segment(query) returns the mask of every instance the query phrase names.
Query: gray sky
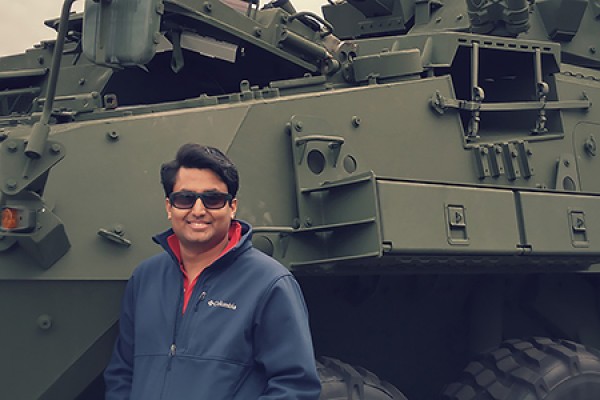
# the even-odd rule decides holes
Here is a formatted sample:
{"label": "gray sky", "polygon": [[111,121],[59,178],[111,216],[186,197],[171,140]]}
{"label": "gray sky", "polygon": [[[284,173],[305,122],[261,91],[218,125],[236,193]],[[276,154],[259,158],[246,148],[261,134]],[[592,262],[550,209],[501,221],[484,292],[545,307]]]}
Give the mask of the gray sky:
{"label": "gray sky", "polygon": [[[63,0],[0,0],[1,5],[0,20],[0,56],[20,53],[43,40],[56,38],[56,32],[42,24],[46,20],[60,16]],[[326,3],[327,0],[291,0],[295,8],[299,11],[310,11],[320,14],[320,5]],[[82,11],[84,6],[84,0],[76,0],[73,6],[73,11]],[[271,0],[263,0],[260,4],[265,4]]]}

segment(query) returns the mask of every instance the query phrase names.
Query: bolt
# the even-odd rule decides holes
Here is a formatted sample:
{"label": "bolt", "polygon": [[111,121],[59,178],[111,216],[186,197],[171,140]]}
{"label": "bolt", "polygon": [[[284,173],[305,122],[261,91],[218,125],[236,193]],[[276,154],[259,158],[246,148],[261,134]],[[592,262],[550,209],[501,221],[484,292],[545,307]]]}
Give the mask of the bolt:
{"label": "bolt", "polygon": [[6,188],[10,190],[13,190],[17,188],[17,182],[13,179],[8,179],[6,182]]}
{"label": "bolt", "polygon": [[352,119],[352,125],[355,127],[359,127],[361,123],[361,121],[360,117],[357,116],[353,116]]}
{"label": "bolt", "polygon": [[115,141],[119,139],[119,134],[115,131],[109,131],[111,132],[107,132],[107,134],[106,134],[109,140]]}
{"label": "bolt", "polygon": [[51,153],[55,154],[59,154],[61,151],[61,146],[59,144],[55,143],[54,145],[53,143],[50,149]]}
{"label": "bolt", "polygon": [[41,65],[43,65],[45,61],[44,59],[45,58],[41,56],[39,57],[38,58],[38,63]]}
{"label": "bolt", "polygon": [[569,160],[565,160],[564,159],[563,164],[565,167],[569,167],[570,166],[570,162]]}
{"label": "bolt", "polygon": [[7,148],[9,152],[13,152],[13,153],[17,151],[18,147],[17,143],[13,141],[12,141],[7,144]]}
{"label": "bolt", "polygon": [[254,32],[255,36],[260,37],[262,36],[262,29],[257,27],[255,29],[254,27]]}
{"label": "bolt", "polygon": [[83,86],[86,82],[85,78],[81,78],[80,80],[79,78],[78,84],[81,86]]}
{"label": "bolt", "polygon": [[304,226],[305,225],[307,227],[311,227],[312,225],[312,221],[310,217],[309,217],[305,218]]}
{"label": "bolt", "polygon": [[460,14],[456,16],[457,21],[458,21],[462,20],[464,16],[462,15],[464,14]]}
{"label": "bolt", "polygon": [[518,155],[517,151],[513,150],[512,152],[511,150],[511,157],[516,158]]}
{"label": "bolt", "polygon": [[597,50],[596,49],[595,47],[591,46],[590,48],[589,46],[589,51],[591,54],[595,54]]}
{"label": "bolt", "polygon": [[591,136],[585,141],[584,146],[585,151],[591,156],[596,156],[597,150],[595,139],[593,135],[589,135]]}
{"label": "bolt", "polygon": [[123,226],[119,225],[115,225],[113,229],[113,232],[120,236],[122,236],[124,234],[124,230]]}
{"label": "bolt", "polygon": [[0,129],[0,142],[4,141],[8,136],[8,134],[2,129]]}
{"label": "bolt", "polygon": [[301,121],[295,121],[294,126],[295,130],[299,132],[303,130],[303,125]]}
{"label": "bolt", "polygon": [[211,12],[212,10],[212,4],[209,2],[205,2],[204,4],[204,8],[206,12]]}

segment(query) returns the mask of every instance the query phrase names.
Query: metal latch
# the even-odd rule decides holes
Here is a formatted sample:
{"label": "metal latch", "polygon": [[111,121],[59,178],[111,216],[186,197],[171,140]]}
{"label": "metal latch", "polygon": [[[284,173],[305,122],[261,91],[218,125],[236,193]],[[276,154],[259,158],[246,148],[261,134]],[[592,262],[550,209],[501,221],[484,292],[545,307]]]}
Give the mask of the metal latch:
{"label": "metal latch", "polygon": [[448,242],[452,245],[465,245],[469,244],[469,240],[467,232],[467,227],[465,207],[461,205],[446,205],[447,232]]}
{"label": "metal latch", "polygon": [[572,210],[568,212],[571,226],[571,233],[572,245],[575,247],[589,247],[589,243],[586,224],[585,217],[585,213],[582,211],[578,211]]}

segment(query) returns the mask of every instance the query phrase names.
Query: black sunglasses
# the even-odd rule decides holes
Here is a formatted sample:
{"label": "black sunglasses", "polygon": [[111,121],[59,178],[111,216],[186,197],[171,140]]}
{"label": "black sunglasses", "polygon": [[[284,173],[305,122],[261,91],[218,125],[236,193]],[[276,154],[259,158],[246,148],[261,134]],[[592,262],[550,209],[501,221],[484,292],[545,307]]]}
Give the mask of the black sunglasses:
{"label": "black sunglasses", "polygon": [[189,209],[193,208],[198,198],[201,199],[203,204],[206,209],[221,209],[234,198],[231,194],[219,192],[205,192],[201,193],[189,191],[181,191],[177,192],[174,192],[169,195],[169,201],[172,206],[179,209]]}

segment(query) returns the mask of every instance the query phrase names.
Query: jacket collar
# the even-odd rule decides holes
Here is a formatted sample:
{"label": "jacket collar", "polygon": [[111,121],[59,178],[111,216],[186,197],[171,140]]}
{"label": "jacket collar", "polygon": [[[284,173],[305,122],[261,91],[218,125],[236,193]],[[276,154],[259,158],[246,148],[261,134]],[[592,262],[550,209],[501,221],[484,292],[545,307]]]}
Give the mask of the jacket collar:
{"label": "jacket collar", "polygon": [[[248,248],[252,247],[251,236],[252,238],[252,229],[251,225],[244,221],[235,219],[241,226],[241,237],[238,243],[220,258],[224,259],[228,259],[231,257],[235,257]],[[173,260],[176,265],[180,265],[177,257],[168,242],[168,238],[175,234],[171,227],[169,229],[156,235],[152,238],[154,242],[160,245],[163,249]]]}

